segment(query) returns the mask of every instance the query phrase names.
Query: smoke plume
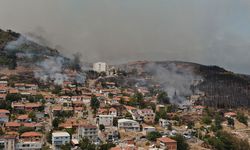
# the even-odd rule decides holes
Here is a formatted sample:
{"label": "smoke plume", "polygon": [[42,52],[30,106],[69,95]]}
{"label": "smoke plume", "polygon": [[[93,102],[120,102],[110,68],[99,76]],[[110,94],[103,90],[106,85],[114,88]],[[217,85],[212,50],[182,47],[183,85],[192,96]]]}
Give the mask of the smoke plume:
{"label": "smoke plume", "polygon": [[[40,69],[34,69],[34,77],[46,82],[51,81],[55,84],[59,85],[63,84],[64,81],[71,81],[76,82],[80,84],[84,83],[85,79],[85,73],[81,71],[81,69],[82,71],[80,57],[82,56],[79,54],[75,54],[73,55],[73,59],[69,59],[60,55],[61,54],[53,53],[52,54],[50,50],[49,51],[45,42],[40,43],[40,41],[45,41],[38,37],[34,36],[30,37],[26,35],[21,35],[17,40],[9,42],[5,47],[6,52],[13,52],[17,55],[33,60],[34,61],[33,65],[30,61],[29,65],[38,67]],[[72,70],[71,71],[71,72],[66,73],[66,69]],[[41,58],[37,61],[36,58]],[[68,73],[71,75],[69,77]]]}
{"label": "smoke plume", "polygon": [[167,92],[171,102],[176,104],[185,103],[186,97],[191,95],[192,94],[192,90],[190,89],[193,84],[195,80],[197,80],[201,79],[201,77],[194,74],[193,74],[191,70],[177,67],[175,63],[171,63],[164,67],[158,64],[152,63],[151,63],[146,66],[146,71],[152,74],[153,78],[156,82],[160,83],[162,89],[166,92]]}

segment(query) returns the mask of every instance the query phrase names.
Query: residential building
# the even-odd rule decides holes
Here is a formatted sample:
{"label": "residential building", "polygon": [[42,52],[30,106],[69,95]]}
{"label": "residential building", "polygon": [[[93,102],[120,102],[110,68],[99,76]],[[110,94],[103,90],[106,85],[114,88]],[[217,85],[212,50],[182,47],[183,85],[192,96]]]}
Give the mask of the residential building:
{"label": "residential building", "polygon": [[109,109],[109,115],[112,115],[113,117],[117,117],[117,110],[116,109],[112,107],[112,108]]}
{"label": "residential building", "polygon": [[96,126],[92,125],[80,125],[78,128],[78,139],[85,138],[83,137],[87,138],[92,141],[96,141],[98,137],[98,130]]}
{"label": "residential building", "polygon": [[15,148],[17,137],[16,135],[6,135],[2,137],[1,141],[1,145],[5,146],[4,147],[4,150],[17,150]]}
{"label": "residential building", "polygon": [[16,144],[16,150],[39,150],[41,149],[43,144],[42,139],[42,134],[41,134],[37,132],[26,132],[22,134],[19,138],[17,143]]}
{"label": "residential building", "polygon": [[124,129],[126,131],[133,131],[137,132],[135,131],[140,131],[140,126],[138,122],[133,120],[127,119],[119,119],[118,122],[118,129]]}
{"label": "residential building", "polygon": [[94,63],[93,66],[93,70],[100,73],[101,72],[106,72],[108,69],[108,65],[104,62],[96,62],[98,63]]}
{"label": "residential building", "polygon": [[161,138],[157,138],[157,144],[160,148],[170,150],[177,150],[177,142],[174,140],[167,137],[163,137]]}
{"label": "residential building", "polygon": [[143,117],[143,121],[146,123],[153,124],[155,120],[155,114],[152,109],[140,109],[142,110],[138,110],[138,114]]}
{"label": "residential building", "polygon": [[156,131],[155,127],[151,126],[144,126],[142,130],[145,135],[146,135],[151,132]]}
{"label": "residential building", "polygon": [[113,126],[113,115],[99,115],[97,119],[97,122],[100,126],[102,123],[105,127],[109,127]]}
{"label": "residential building", "polygon": [[164,119],[160,118],[159,121],[159,125],[164,128],[167,128],[169,124],[169,121],[166,119]]}
{"label": "residential building", "polygon": [[52,145],[56,146],[55,147],[63,145],[67,143],[70,143],[70,134],[67,132],[53,132],[52,135]]}

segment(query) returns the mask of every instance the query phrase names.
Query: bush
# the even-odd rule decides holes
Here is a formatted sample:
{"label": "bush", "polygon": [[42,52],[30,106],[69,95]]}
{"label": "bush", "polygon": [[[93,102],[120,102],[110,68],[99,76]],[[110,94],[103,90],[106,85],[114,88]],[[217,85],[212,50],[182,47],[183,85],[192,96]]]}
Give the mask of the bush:
{"label": "bush", "polygon": [[207,116],[203,116],[202,121],[202,123],[209,125],[212,123],[212,118],[210,116],[206,115]]}
{"label": "bush", "polygon": [[177,144],[177,150],[189,150],[189,145],[188,145],[184,136],[180,134],[175,135],[177,136],[172,137],[172,139],[176,140]]}
{"label": "bush", "polygon": [[247,127],[248,125],[248,121],[247,123],[248,117],[246,116],[242,113],[237,113],[236,119],[240,122],[246,125]]}
{"label": "bush", "polygon": [[156,141],[156,139],[161,137],[161,134],[159,132],[155,131],[148,133],[146,137],[149,141]]}
{"label": "bush", "polygon": [[245,139],[240,139],[225,131],[219,131],[216,133],[216,137],[211,137],[208,139],[208,143],[216,149],[221,150],[249,150],[250,148],[250,146],[247,140]]}

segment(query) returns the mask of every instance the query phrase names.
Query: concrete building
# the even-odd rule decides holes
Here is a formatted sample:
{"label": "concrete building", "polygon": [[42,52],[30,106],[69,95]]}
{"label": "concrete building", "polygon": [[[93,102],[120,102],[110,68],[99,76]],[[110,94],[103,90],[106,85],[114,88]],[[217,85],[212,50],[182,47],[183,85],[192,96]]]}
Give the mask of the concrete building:
{"label": "concrete building", "polygon": [[42,134],[37,132],[26,132],[24,133],[19,137],[18,142],[17,141],[15,148],[16,146],[15,150],[39,150],[41,149],[43,144],[42,139]]}
{"label": "concrete building", "polygon": [[161,119],[163,118],[159,119],[159,125],[164,128],[167,128],[169,124],[169,123],[167,119]]}
{"label": "concrete building", "polygon": [[70,134],[67,132],[53,132],[52,135],[52,145],[56,147],[62,145],[67,144],[65,143],[70,143]]}
{"label": "concrete building", "polygon": [[111,115],[115,117],[117,117],[117,110],[116,109],[112,107],[112,108],[109,109],[109,115]]}
{"label": "concrete building", "polygon": [[177,150],[177,142],[174,140],[167,137],[163,137],[161,138],[157,138],[157,144],[160,148],[170,150]]}
{"label": "concrete building", "polygon": [[155,127],[151,126],[144,126],[142,130],[143,130],[143,134],[147,135],[148,133],[156,131]]}
{"label": "concrete building", "polygon": [[108,69],[108,65],[104,62],[96,62],[98,63],[94,63],[93,66],[93,70],[100,73],[101,72],[106,72]]}
{"label": "concrete building", "polygon": [[17,149],[15,148],[17,137],[14,135],[5,135],[5,137],[4,135],[0,141],[0,145],[4,147],[4,150],[13,150]]}
{"label": "concrete building", "polygon": [[99,115],[97,119],[97,121],[100,126],[102,123],[105,127],[109,127],[113,126],[113,115]]}
{"label": "concrete building", "polygon": [[140,109],[142,110],[138,110],[138,114],[143,117],[143,121],[146,123],[153,124],[155,120],[155,114],[152,109]]}
{"label": "concrete building", "polygon": [[78,127],[78,139],[87,138],[92,141],[97,141],[98,135],[98,130],[96,126],[92,125],[82,125]]}
{"label": "concrete building", "polygon": [[139,123],[133,120],[127,119],[119,119],[118,122],[118,129],[124,129],[126,131],[136,131],[134,132],[140,131],[140,127]]}

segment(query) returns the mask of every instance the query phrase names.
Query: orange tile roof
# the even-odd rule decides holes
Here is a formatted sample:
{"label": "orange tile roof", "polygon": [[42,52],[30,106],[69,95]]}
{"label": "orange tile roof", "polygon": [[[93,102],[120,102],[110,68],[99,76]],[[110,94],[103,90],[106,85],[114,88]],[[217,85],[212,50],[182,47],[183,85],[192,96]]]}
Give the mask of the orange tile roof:
{"label": "orange tile roof", "polygon": [[19,133],[14,131],[9,131],[11,132],[6,132],[7,135],[19,135]]}
{"label": "orange tile roof", "polygon": [[204,109],[206,107],[199,105],[193,107],[196,109]]}
{"label": "orange tile roof", "polygon": [[128,105],[124,106],[126,109],[131,110],[137,109],[137,108],[130,106],[126,106]]}
{"label": "orange tile roof", "polygon": [[4,114],[9,113],[10,113],[10,111],[5,109],[0,109],[0,113],[6,113]]}
{"label": "orange tile roof", "polygon": [[116,109],[112,107],[112,108],[109,109],[109,111],[118,111]]}
{"label": "orange tile roof", "polygon": [[41,133],[35,132],[26,132],[22,134],[21,137],[41,137],[42,136]]}
{"label": "orange tile roof", "polygon": [[176,141],[170,138],[166,137],[161,137],[163,138],[158,138],[156,139],[164,143],[176,143]]}
{"label": "orange tile roof", "polygon": [[7,127],[17,127],[21,126],[21,124],[17,122],[8,122],[4,125]]}
{"label": "orange tile roof", "polygon": [[27,115],[21,115],[16,118],[19,120],[24,120],[29,118],[29,116]]}
{"label": "orange tile roof", "polygon": [[26,102],[25,107],[33,107],[31,108],[35,107],[39,107],[42,106],[41,103],[37,102],[39,103],[27,103]]}
{"label": "orange tile roof", "polygon": [[234,112],[227,112],[223,114],[225,115],[223,116],[234,116],[238,115]]}

